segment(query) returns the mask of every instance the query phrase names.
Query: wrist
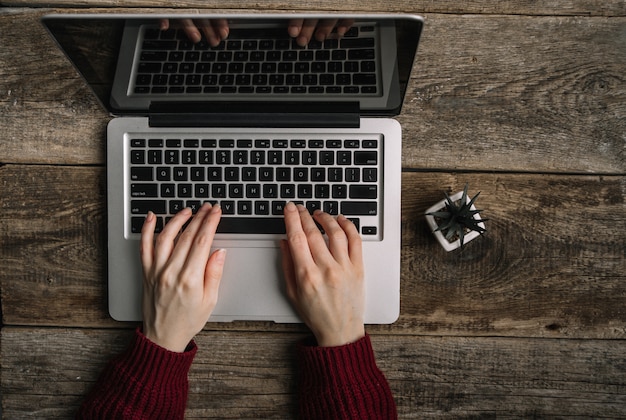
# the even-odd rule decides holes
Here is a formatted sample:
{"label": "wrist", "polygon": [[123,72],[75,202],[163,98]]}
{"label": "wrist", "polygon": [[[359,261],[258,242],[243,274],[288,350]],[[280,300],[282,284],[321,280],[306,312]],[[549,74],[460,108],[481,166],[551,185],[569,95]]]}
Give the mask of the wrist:
{"label": "wrist", "polygon": [[192,344],[192,340],[186,340],[160,336],[159,334],[149,328],[144,327],[142,332],[146,339],[155,345],[160,347],[168,351],[176,353],[183,353],[189,350]]}
{"label": "wrist", "polygon": [[342,331],[334,333],[321,333],[315,334],[318,346],[323,347],[337,347],[346,345],[354,343],[362,339],[366,335],[365,330],[363,325],[356,327],[349,331]]}

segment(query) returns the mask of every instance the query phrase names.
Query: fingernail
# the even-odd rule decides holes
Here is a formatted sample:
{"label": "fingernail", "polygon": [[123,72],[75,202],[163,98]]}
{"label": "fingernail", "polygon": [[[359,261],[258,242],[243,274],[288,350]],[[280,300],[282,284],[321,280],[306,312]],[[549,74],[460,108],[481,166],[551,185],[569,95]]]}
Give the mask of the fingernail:
{"label": "fingernail", "polygon": [[296,207],[294,203],[290,201],[285,206],[285,210],[288,211],[292,212],[296,210]]}
{"label": "fingernail", "polygon": [[304,205],[300,204],[297,205],[298,211],[303,212],[308,212],[308,211]]}
{"label": "fingernail", "polygon": [[217,212],[221,211],[221,207],[219,203],[215,203],[211,209],[211,213],[219,213]]}
{"label": "fingernail", "polygon": [[149,211],[146,217],[146,221],[149,222],[150,222],[154,219],[155,215],[152,211]]}
{"label": "fingernail", "polygon": [[224,262],[226,257],[227,251],[226,249],[219,249],[216,251],[216,257],[215,255],[216,262],[221,263],[223,263]]}
{"label": "fingernail", "polygon": [[294,38],[298,36],[300,32],[300,27],[299,27],[295,25],[291,25],[293,26],[289,26],[288,31],[289,35]]}

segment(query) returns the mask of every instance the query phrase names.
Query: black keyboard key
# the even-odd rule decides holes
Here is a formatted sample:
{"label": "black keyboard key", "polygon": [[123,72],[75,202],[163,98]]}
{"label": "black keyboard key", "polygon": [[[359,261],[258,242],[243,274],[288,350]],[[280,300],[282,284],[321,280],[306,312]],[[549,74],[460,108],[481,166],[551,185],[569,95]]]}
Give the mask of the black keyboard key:
{"label": "black keyboard key", "polygon": [[272,207],[272,215],[283,215],[284,213],[284,208],[286,204],[286,201],[272,201],[271,205]]}
{"label": "black keyboard key", "polygon": [[367,149],[370,148],[377,148],[378,146],[378,141],[376,140],[363,140],[362,145],[362,147]]}
{"label": "black keyboard key", "polygon": [[354,161],[356,165],[376,165],[378,161],[378,156],[376,151],[356,151],[354,154]]}
{"label": "black keyboard key", "polygon": [[175,181],[187,181],[188,179],[188,168],[186,167],[177,167],[173,169],[173,177]]}
{"label": "black keyboard key", "polygon": [[209,196],[209,185],[207,184],[196,184],[195,187],[195,197],[200,198],[208,198]]}
{"label": "black keyboard key", "polygon": [[363,175],[362,180],[365,182],[377,182],[377,168],[363,168]]}
{"label": "black keyboard key", "polygon": [[339,205],[338,201],[324,201],[323,206],[323,211],[331,215],[335,215],[335,216],[339,214]]}
{"label": "black keyboard key", "polygon": [[238,214],[245,215],[251,215],[253,212],[253,206],[251,201],[238,201],[237,204],[237,210]]}
{"label": "black keyboard key", "polygon": [[169,202],[169,208],[170,214],[175,214],[179,212],[184,209],[184,204],[182,200],[174,200]]}
{"label": "black keyboard key", "polygon": [[244,196],[244,188],[243,184],[230,184],[228,189],[229,197],[232,198],[243,198]]}
{"label": "black keyboard key", "polygon": [[250,234],[285,234],[286,231],[283,217],[265,217],[261,218],[235,217],[222,217],[217,228],[217,233]]}
{"label": "black keyboard key", "polygon": [[158,184],[137,184],[133,183],[131,186],[131,197],[158,197]]}
{"label": "black keyboard key", "polygon": [[168,203],[164,200],[131,200],[131,214],[146,214],[150,211],[156,214],[163,214],[167,213],[166,208],[167,208],[166,204]]}
{"label": "black keyboard key", "polygon": [[306,199],[314,197],[313,196],[313,186],[310,184],[299,184],[297,187],[297,192],[298,198],[302,199]]}
{"label": "black keyboard key", "polygon": [[349,190],[349,198],[354,199],[377,199],[377,185],[350,185]]}
{"label": "black keyboard key", "polygon": [[368,215],[372,216],[377,215],[377,203],[374,201],[348,201],[341,203],[341,213],[347,216],[350,215]]}
{"label": "black keyboard key", "polygon": [[225,215],[234,215],[235,213],[235,202],[230,200],[225,200],[220,202],[220,205],[222,210],[222,214]]}
{"label": "black keyboard key", "polygon": [[177,48],[177,41],[150,40],[144,40],[142,47],[143,50],[173,50]]}
{"label": "black keyboard key", "polygon": [[197,212],[200,208],[202,204],[201,201],[197,200],[188,200],[186,203],[186,207],[190,208],[192,210],[192,214],[196,214]]}
{"label": "black keyboard key", "polygon": [[136,181],[153,181],[153,167],[131,167],[131,180]]}
{"label": "black keyboard key", "polygon": [[215,198],[226,198],[227,196],[227,189],[226,184],[213,184],[212,187],[212,197]]}
{"label": "black keyboard key", "polygon": [[360,181],[360,172],[358,168],[349,167],[351,168],[346,168],[345,173],[345,182],[355,183]]}
{"label": "black keyboard key", "polygon": [[270,213],[270,205],[269,201],[257,201],[255,202],[255,206],[254,213],[257,215],[269,215]]}
{"label": "black keyboard key", "polygon": [[343,38],[341,41],[341,48],[372,48],[375,46],[375,42],[374,38]]}
{"label": "black keyboard key", "polygon": [[167,183],[169,184],[161,184],[161,197],[166,198],[172,198],[176,196],[176,191],[175,184],[171,184]]}
{"label": "black keyboard key", "polygon": [[177,185],[177,189],[178,197],[180,197],[189,198],[193,196],[193,188],[192,184],[179,184]]}
{"label": "black keyboard key", "polygon": [[131,220],[131,232],[134,233],[140,233],[142,229],[145,218],[141,217],[132,217]]}
{"label": "black keyboard key", "polygon": [[321,199],[325,199],[330,198],[330,186],[326,184],[317,184],[319,185],[315,185],[314,189],[315,191],[315,198]]}
{"label": "black keyboard key", "polygon": [[145,162],[145,151],[141,150],[132,150],[131,153],[131,163],[134,164],[144,164]]}
{"label": "black keyboard key", "polygon": [[246,198],[260,198],[261,196],[261,185],[259,184],[247,184],[246,187]]}
{"label": "black keyboard key", "polygon": [[147,154],[148,160],[148,164],[162,164],[162,151],[160,150],[148,150]]}
{"label": "black keyboard key", "polygon": [[376,85],[377,81],[376,80],[376,75],[374,74],[355,74],[353,77],[353,83],[356,85]]}
{"label": "black keyboard key", "polygon": [[278,185],[276,184],[263,184],[263,198],[278,198]]}
{"label": "black keyboard key", "polygon": [[321,202],[319,201],[307,201],[305,205],[306,209],[312,214],[317,210],[322,208]]}

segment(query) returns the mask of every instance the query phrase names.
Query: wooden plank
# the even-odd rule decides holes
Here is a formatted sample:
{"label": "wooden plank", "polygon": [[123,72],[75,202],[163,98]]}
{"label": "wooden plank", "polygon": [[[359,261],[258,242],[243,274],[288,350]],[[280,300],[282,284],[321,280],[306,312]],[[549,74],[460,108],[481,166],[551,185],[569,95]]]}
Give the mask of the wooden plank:
{"label": "wooden plank", "polygon": [[[402,223],[402,303],[400,320],[393,325],[375,327],[376,331],[403,334],[503,335],[508,336],[626,338],[626,314],[622,309],[626,291],[626,224],[625,215],[626,177],[569,176],[520,174],[460,174],[408,172],[403,174]],[[107,316],[105,261],[106,255],[104,169],[100,167],[71,167],[7,165],[0,168],[2,216],[0,220],[2,271],[0,275],[4,323],[11,325],[116,326]],[[470,182],[470,193],[482,191],[478,205],[489,219],[487,235],[470,244],[461,252],[446,254],[427,230],[422,212],[443,197],[442,190],[457,191],[466,183]],[[213,324],[210,328],[284,331],[295,327],[262,323]]]}
{"label": "wooden plank", "polygon": [[[400,418],[449,417],[579,417],[626,417],[624,341],[615,340],[525,339],[373,335],[372,339],[379,366],[387,376],[397,404]],[[294,418],[297,365],[294,358],[294,346],[303,334],[275,333],[241,333],[232,332],[202,332],[197,339],[199,350],[191,370],[187,418]],[[123,350],[131,335],[130,330],[97,330],[5,327],[2,331],[2,404],[5,417],[70,418],[108,360]]]}
{"label": "wooden plank", "polygon": [[[511,16],[465,16],[429,14],[403,112],[399,118],[404,129],[403,166],[409,168],[496,171],[621,174],[626,172],[623,134],[626,130],[626,84],[624,78],[626,39],[623,33],[625,18],[535,17]],[[0,162],[62,164],[104,164],[104,134],[107,117],[67,61],[48,38],[37,20],[44,12],[39,10],[0,14],[0,33],[10,41],[0,52],[0,112],[4,116],[0,121]]]}
{"label": "wooden plank", "polygon": [[151,7],[202,8],[256,9],[260,8],[293,11],[311,10],[326,11],[401,12],[408,13],[446,13],[471,14],[551,15],[610,16],[626,16],[626,6],[622,1],[616,0],[550,0],[534,1],[530,0],[493,2],[486,0],[473,0],[453,3],[445,1],[419,0],[397,0],[392,2],[380,0],[357,1],[353,0],[339,3],[332,0],[315,0],[304,3],[291,1],[266,1],[262,2],[247,0],[240,1],[206,0],[126,0],[122,1],[108,0],[57,0],[53,1],[41,0],[6,0],[1,3],[6,6],[31,7]]}
{"label": "wooden plank", "polygon": [[405,167],[484,170],[493,169],[509,171],[626,173],[625,141],[623,134],[626,130],[626,85],[625,81],[626,55],[619,52],[626,50],[625,22],[620,19],[534,18],[515,16],[498,17],[468,16],[428,16],[414,72],[414,85],[410,86],[400,120],[405,131],[403,161]]}

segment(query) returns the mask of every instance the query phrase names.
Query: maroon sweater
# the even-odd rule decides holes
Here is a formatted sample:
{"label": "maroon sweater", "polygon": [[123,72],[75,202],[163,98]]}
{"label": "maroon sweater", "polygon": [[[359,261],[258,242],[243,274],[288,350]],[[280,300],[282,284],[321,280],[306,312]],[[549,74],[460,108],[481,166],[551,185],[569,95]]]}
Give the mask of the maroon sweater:
{"label": "maroon sweater", "polygon": [[[197,349],[196,344],[192,341],[184,353],[171,352],[151,342],[137,329],[129,348],[121,355],[109,363],[80,408],[77,418],[128,419],[183,419],[188,393],[188,373]],[[299,419],[397,419],[396,407],[388,384],[382,372],[377,368],[369,335],[356,342],[345,346],[326,348],[300,343],[297,348],[298,359],[301,367],[299,393]]]}

